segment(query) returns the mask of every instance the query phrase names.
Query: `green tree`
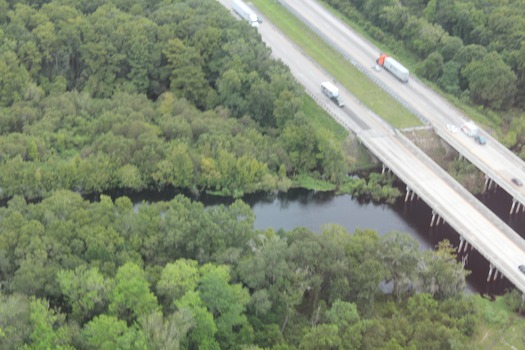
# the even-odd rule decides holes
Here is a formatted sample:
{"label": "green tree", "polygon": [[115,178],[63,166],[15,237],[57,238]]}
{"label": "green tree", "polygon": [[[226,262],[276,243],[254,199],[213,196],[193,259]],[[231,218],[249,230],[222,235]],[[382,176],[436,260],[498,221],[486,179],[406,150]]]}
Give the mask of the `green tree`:
{"label": "green tree", "polygon": [[171,72],[170,77],[170,89],[175,92],[178,96],[183,97],[192,102],[199,107],[205,107],[205,99],[209,90],[209,86],[202,68],[204,63],[198,51],[193,47],[187,45],[182,41],[178,39],[169,39],[163,52],[168,62],[168,68]]}
{"label": "green tree", "polygon": [[393,281],[393,293],[399,302],[402,293],[406,293],[416,282],[417,274],[417,268],[419,260],[419,246],[418,242],[407,234],[394,231],[387,234],[380,239],[380,256],[385,269],[388,274],[386,278]]}
{"label": "green tree", "polygon": [[29,74],[24,66],[20,64],[17,55],[11,51],[0,51],[0,105],[5,106],[10,106],[13,102],[21,100],[29,81]]}
{"label": "green tree", "polygon": [[180,299],[175,302],[179,310],[188,309],[194,321],[194,325],[190,330],[185,348],[194,348],[216,350],[220,349],[219,343],[215,340],[215,335],[217,332],[217,326],[215,323],[213,315],[208,311],[200,297],[198,292],[188,292]]}
{"label": "green tree", "polygon": [[169,263],[163,268],[160,280],[157,284],[157,292],[165,300],[164,305],[169,306],[173,304],[173,302],[179,299],[188,292],[194,291],[197,287],[199,279],[199,273],[198,262],[194,260],[178,259],[173,263]]}
{"label": "green tree", "polygon": [[0,348],[5,349],[13,350],[22,348],[23,344],[29,342],[29,338],[31,333],[30,318],[30,302],[27,296],[19,294],[5,295],[0,293],[0,328],[2,335],[0,335]]}
{"label": "green tree", "polygon": [[416,68],[416,73],[421,76],[426,78],[431,81],[435,81],[440,78],[443,72],[444,66],[444,62],[443,58],[439,52],[433,52],[423,61],[418,64]]}
{"label": "green tree", "polygon": [[230,277],[229,268],[225,266],[217,266],[210,264],[206,264],[201,267],[201,276],[198,290],[204,304],[214,317],[217,328],[217,338],[222,348],[230,348],[237,344],[245,344],[247,339],[242,339],[243,332],[238,332],[249,325],[246,317],[244,314],[245,308],[250,299],[248,291],[239,284],[229,285]]}
{"label": "green tree", "polygon": [[72,309],[71,316],[82,324],[82,321],[91,319],[94,313],[102,311],[102,308],[106,305],[110,288],[111,287],[97,268],[92,268],[88,269],[84,266],[80,266],[74,270],[63,270],[58,272],[57,277],[62,293],[66,296],[68,302]]}
{"label": "green tree", "polygon": [[460,64],[454,61],[450,61],[445,64],[443,68],[443,72],[441,76],[437,81],[440,87],[446,92],[457,96],[460,92],[460,79],[459,81],[460,73]]}
{"label": "green tree", "polygon": [[148,342],[146,337],[143,332],[134,325],[130,327],[127,326],[125,321],[120,320],[114,316],[101,315],[96,317],[84,326],[80,335],[83,348],[97,350],[110,350],[114,349],[137,350],[144,350],[148,349]]}
{"label": "green tree", "polygon": [[131,320],[141,316],[158,310],[158,306],[157,299],[154,294],[150,291],[149,283],[146,278],[144,271],[137,265],[133,263],[127,263],[118,269],[115,279],[115,285],[110,297],[109,311],[113,314],[119,315],[126,319]]}
{"label": "green tree", "polygon": [[419,289],[423,292],[428,293],[438,299],[442,299],[456,296],[463,292],[466,286],[466,277],[469,273],[463,267],[462,263],[456,261],[456,252],[448,240],[444,240],[439,243],[436,252],[426,251],[423,257],[423,263],[420,267],[419,276],[420,284]]}
{"label": "green tree", "polygon": [[323,324],[316,326],[312,327],[305,335],[300,344],[299,349],[304,350],[332,350],[341,349],[342,341],[338,333],[338,329],[337,325],[329,324]]}
{"label": "green tree", "polygon": [[337,326],[341,340],[341,349],[360,349],[364,331],[365,331],[371,322],[362,321],[360,317],[355,304],[339,300],[336,300],[331,307],[326,313],[327,320],[332,324]]}
{"label": "green tree", "polygon": [[64,325],[65,318],[60,314],[49,308],[48,302],[43,300],[34,298],[30,303],[30,321],[32,329],[30,337],[31,341],[28,345],[24,346],[24,349],[35,349],[52,349],[63,350],[74,349],[69,344],[71,340],[69,328]]}
{"label": "green tree", "polygon": [[161,312],[155,312],[149,315],[144,316],[139,320],[143,331],[149,342],[149,348],[161,350],[176,350],[180,349],[189,329],[194,326],[194,322],[190,312],[188,309],[183,309],[170,315],[165,319]]}
{"label": "green tree", "polygon": [[462,72],[468,81],[471,96],[474,101],[483,105],[483,106],[498,109],[506,109],[510,107],[513,102],[516,91],[516,86],[517,80],[516,76],[509,66],[503,61],[500,55],[495,52],[492,52],[484,56],[482,60],[473,61],[466,66]]}

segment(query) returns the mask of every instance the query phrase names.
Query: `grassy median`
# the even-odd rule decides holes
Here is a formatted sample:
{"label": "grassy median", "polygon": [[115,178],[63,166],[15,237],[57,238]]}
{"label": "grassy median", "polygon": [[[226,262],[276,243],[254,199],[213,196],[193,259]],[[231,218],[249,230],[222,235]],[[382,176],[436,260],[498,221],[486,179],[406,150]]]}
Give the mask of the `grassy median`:
{"label": "grassy median", "polygon": [[300,47],[342,85],[371,110],[395,127],[402,128],[417,126],[422,124],[416,117],[369,79],[301,22],[275,1],[261,0],[250,0],[264,16]]}

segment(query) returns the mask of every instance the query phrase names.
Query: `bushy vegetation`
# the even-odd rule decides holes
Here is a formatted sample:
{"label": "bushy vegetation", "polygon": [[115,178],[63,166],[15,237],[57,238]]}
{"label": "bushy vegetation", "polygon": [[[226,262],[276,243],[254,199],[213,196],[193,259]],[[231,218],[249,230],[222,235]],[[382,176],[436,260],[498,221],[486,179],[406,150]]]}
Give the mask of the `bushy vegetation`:
{"label": "bushy vegetation", "polygon": [[336,142],[332,131],[313,126],[307,113],[320,113],[311,107],[302,108],[304,95],[285,66],[270,59],[270,50],[261,42],[256,30],[235,19],[218,3],[208,0],[167,1],[146,3],[139,1],[104,3],[77,1],[53,1],[40,4],[0,0],[0,165],[0,197],[7,198],[17,194],[30,198],[46,197],[54,190],[64,188],[83,193],[100,192],[120,188],[138,191],[142,189],[162,189],[168,186],[187,189],[195,192],[210,191],[236,197],[259,190],[286,190],[297,175],[305,174],[338,186],[345,181],[349,165],[345,160],[340,141]]}
{"label": "bushy vegetation", "polygon": [[1,232],[0,239],[2,292],[0,299],[0,348],[19,349],[25,344],[27,349],[203,349],[386,349],[399,348],[430,349],[453,349],[467,342],[477,328],[477,309],[471,299],[463,296],[466,272],[455,258],[455,251],[445,242],[435,252],[419,250],[418,243],[407,235],[395,232],[379,237],[375,231],[359,230],[351,234],[340,226],[326,226],[320,236],[302,227],[289,232],[258,231],[253,228],[254,214],[246,204],[238,201],[228,207],[220,206],[207,208],[180,195],[171,201],[134,207],[128,198],[122,197],[114,201],[103,195],[98,202],[89,203],[76,193],[61,190],[37,204],[28,204],[19,195],[8,202],[8,206],[0,209]]}

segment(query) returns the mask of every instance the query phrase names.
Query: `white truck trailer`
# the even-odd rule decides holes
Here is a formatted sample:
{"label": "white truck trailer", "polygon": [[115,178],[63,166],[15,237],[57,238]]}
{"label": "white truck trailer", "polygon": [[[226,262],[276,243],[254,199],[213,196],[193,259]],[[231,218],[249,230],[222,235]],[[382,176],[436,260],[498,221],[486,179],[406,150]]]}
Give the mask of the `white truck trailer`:
{"label": "white truck trailer", "polygon": [[344,107],[344,103],[340,100],[339,99],[339,89],[333,84],[329,82],[325,82],[321,83],[321,89],[322,93],[328,97],[335,103],[340,107]]}
{"label": "white truck trailer", "polygon": [[232,8],[240,17],[248,22],[252,27],[256,27],[257,28],[262,21],[261,21],[253,10],[245,3],[241,0],[232,0]]}
{"label": "white truck trailer", "polygon": [[377,60],[378,64],[383,67],[391,73],[401,81],[408,84],[409,76],[409,72],[407,68],[393,58],[383,53]]}

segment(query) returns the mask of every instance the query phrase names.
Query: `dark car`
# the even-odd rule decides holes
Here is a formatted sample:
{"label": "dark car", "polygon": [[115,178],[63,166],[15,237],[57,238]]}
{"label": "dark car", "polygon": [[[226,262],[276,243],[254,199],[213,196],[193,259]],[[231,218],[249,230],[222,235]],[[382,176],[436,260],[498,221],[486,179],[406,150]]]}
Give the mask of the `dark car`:
{"label": "dark car", "polygon": [[486,143],[485,137],[484,139],[481,135],[476,135],[474,138],[477,143],[481,145],[485,145]]}
{"label": "dark car", "polygon": [[517,178],[512,178],[511,181],[516,185],[521,187],[523,184],[521,180]]}
{"label": "dark car", "polygon": [[518,267],[521,272],[525,274],[525,265],[519,265]]}

